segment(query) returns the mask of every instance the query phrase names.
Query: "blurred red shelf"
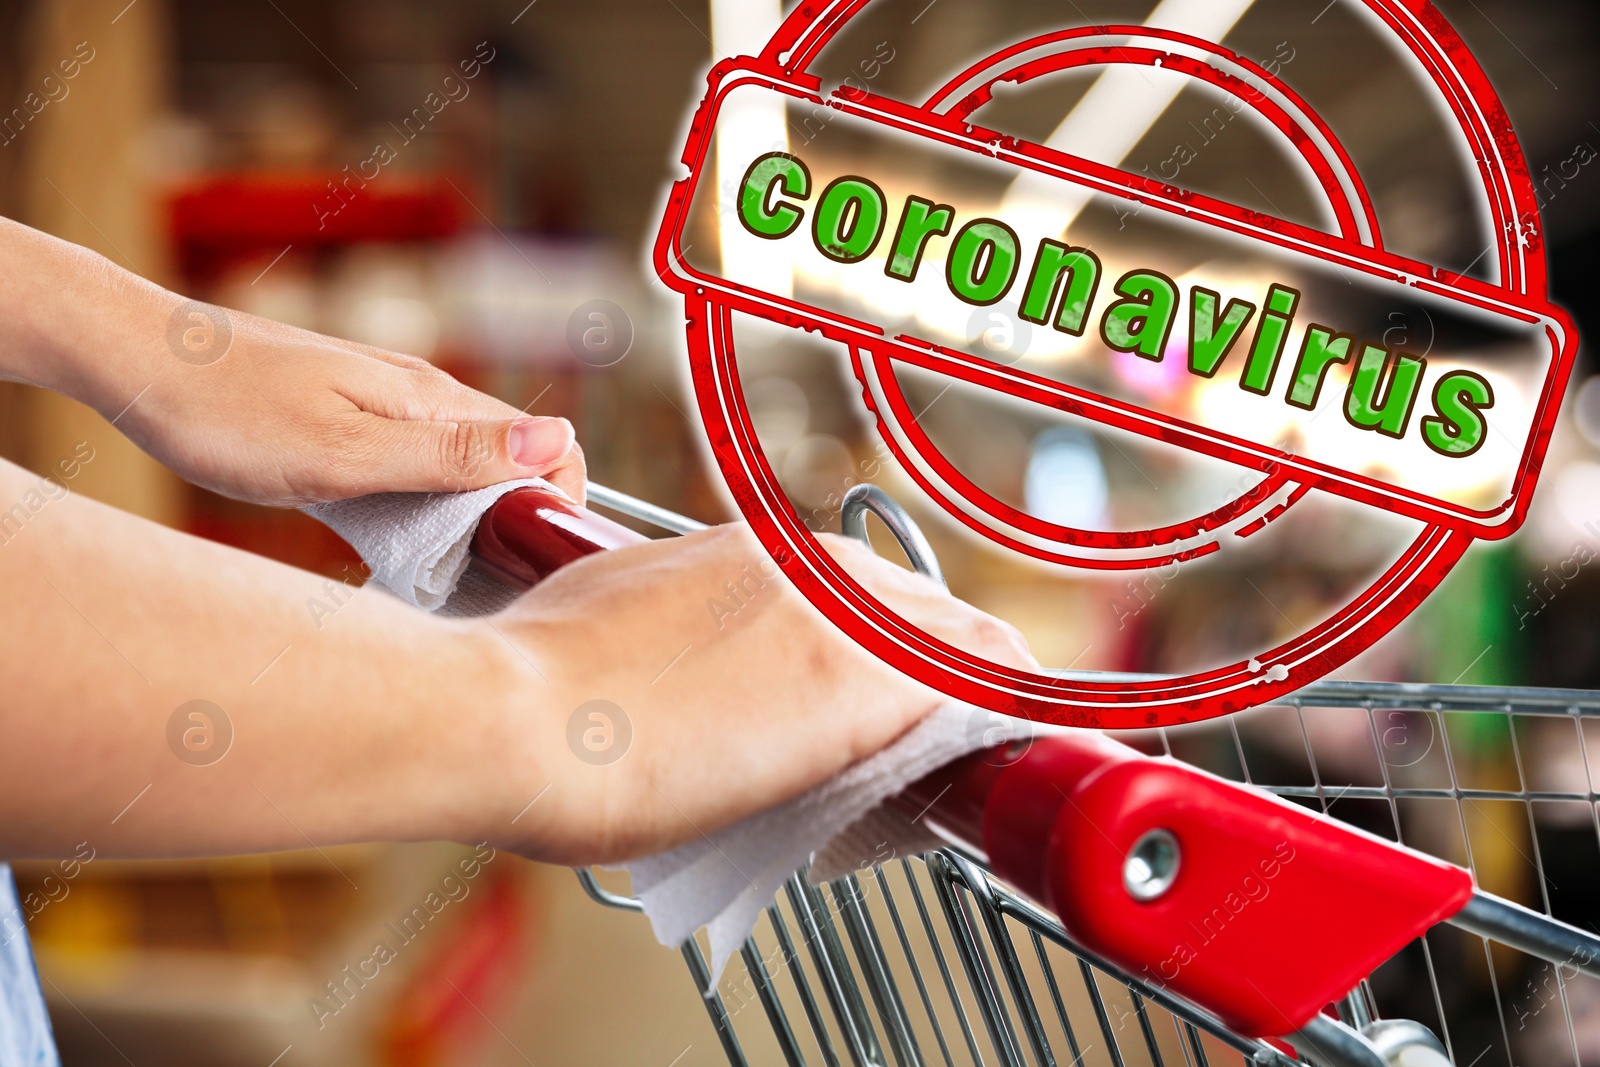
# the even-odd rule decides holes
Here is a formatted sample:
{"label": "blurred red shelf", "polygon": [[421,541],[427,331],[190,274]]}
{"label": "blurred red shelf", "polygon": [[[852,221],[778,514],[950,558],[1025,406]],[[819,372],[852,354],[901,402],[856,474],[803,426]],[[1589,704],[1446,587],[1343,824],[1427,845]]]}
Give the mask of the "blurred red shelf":
{"label": "blurred red shelf", "polygon": [[170,228],[183,271],[192,279],[210,278],[229,263],[260,254],[276,255],[289,246],[308,248],[364,242],[430,241],[450,237],[462,228],[470,205],[445,176],[386,176],[366,184],[344,173],[241,173],[216,176],[177,192],[170,204]]}

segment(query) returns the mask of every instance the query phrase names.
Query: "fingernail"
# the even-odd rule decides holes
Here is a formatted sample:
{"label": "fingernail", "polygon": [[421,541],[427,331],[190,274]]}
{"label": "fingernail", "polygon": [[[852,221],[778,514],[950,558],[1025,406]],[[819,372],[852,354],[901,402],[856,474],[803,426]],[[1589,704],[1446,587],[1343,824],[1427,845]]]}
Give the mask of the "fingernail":
{"label": "fingernail", "polygon": [[541,467],[554,463],[570,451],[574,438],[574,429],[564,418],[534,418],[516,421],[509,430],[509,451],[513,460],[522,466]]}

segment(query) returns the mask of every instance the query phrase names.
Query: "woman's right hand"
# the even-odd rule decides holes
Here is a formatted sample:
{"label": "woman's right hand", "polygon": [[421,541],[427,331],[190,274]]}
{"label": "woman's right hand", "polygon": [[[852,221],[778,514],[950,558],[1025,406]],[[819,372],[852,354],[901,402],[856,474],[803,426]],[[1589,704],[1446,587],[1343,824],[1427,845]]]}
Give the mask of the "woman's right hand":
{"label": "woman's right hand", "polygon": [[[945,698],[860,649],[797,593],[742,523],[598,554],[568,565],[487,624],[522,653],[527,667],[516,687],[525,710],[525,749],[513,753],[513,764],[525,771],[513,794],[524,798],[549,790],[513,824],[502,819],[489,840],[540,860],[574,865],[618,861],[667,849],[795,797],[892,742]],[[947,642],[994,661],[1021,668],[1037,668],[1018,631],[948,595],[941,586],[877,556],[854,541],[824,535],[823,542],[854,579],[901,617]]]}

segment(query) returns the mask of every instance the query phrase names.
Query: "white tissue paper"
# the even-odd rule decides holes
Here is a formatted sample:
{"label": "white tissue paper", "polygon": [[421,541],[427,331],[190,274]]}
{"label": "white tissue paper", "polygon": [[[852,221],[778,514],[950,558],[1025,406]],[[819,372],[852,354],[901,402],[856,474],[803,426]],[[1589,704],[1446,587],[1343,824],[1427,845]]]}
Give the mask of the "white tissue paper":
{"label": "white tissue paper", "polygon": [[[910,784],[950,762],[995,741],[990,714],[954,701],[940,706],[889,747],[794,800],[679,847],[626,865],[659,941],[676,947],[704,925],[709,933],[713,982],[750,934],[761,914],[790,875],[810,857],[810,881],[827,882],[859,869],[934,849],[944,843],[916,819],[919,815],[884,803]],[[1006,736],[1017,739],[1031,736],[1032,723],[1006,719]]]}
{"label": "white tissue paper", "polygon": [[[1031,737],[1038,728],[1025,720],[1005,719],[957,702],[944,703],[892,745],[796,799],[670,851],[623,865],[660,942],[676,948],[705,925],[710,939],[713,986],[729,958],[737,952],[786,879],[810,858],[810,880],[820,883],[888,859],[913,855],[941,844],[915,817],[884,802],[926,774],[980,747]],[[538,481],[517,481],[463,494],[382,494],[305,508],[350,543],[372,568],[372,579],[408,602],[429,611],[462,616],[493,613],[517,595],[469,566],[468,547],[482,513],[505,492]]]}
{"label": "white tissue paper", "polygon": [[386,493],[310,506],[303,510],[335,531],[359,553],[372,572],[370,579],[408,603],[428,611],[451,615],[488,615],[510,603],[516,593],[478,573],[464,581],[468,570],[470,542],[482,515],[495,501],[514,489],[534,485],[560,492],[541,479],[525,479],[462,493]]}

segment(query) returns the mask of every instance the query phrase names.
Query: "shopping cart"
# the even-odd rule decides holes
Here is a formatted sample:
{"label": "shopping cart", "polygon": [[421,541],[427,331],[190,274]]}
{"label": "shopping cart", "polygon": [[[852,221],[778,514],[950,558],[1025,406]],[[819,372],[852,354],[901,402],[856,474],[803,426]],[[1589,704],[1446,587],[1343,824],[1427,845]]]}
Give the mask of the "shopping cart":
{"label": "shopping cart", "polygon": [[[715,989],[699,942],[681,948],[730,1064],[1111,1064],[1222,1063],[1416,1067],[1600,1062],[1600,939],[1551,915],[1593,927],[1600,918],[1600,816],[1588,748],[1600,739],[1600,692],[1323,681],[1268,709],[1127,736],[1139,753],[1096,735],[996,745],[915,786],[903,801],[952,838],[952,847],[920,857],[898,857],[821,887],[797,871]],[[638,535],[537,491],[517,491],[488,514],[474,543],[479,561],[507,581],[529,585],[570,559]],[[915,525],[880,491],[860,485],[849,495],[844,530],[864,538],[867,511],[880,516],[921,571],[938,571]],[[1238,883],[1166,953],[1158,905],[1220,876]],[[679,534],[700,524],[595,485],[591,502]],[[641,904],[578,872],[588,895],[606,906],[638,912]],[[1068,925],[1030,901],[1051,898]],[[1052,788],[1063,800],[1039,807]]]}

